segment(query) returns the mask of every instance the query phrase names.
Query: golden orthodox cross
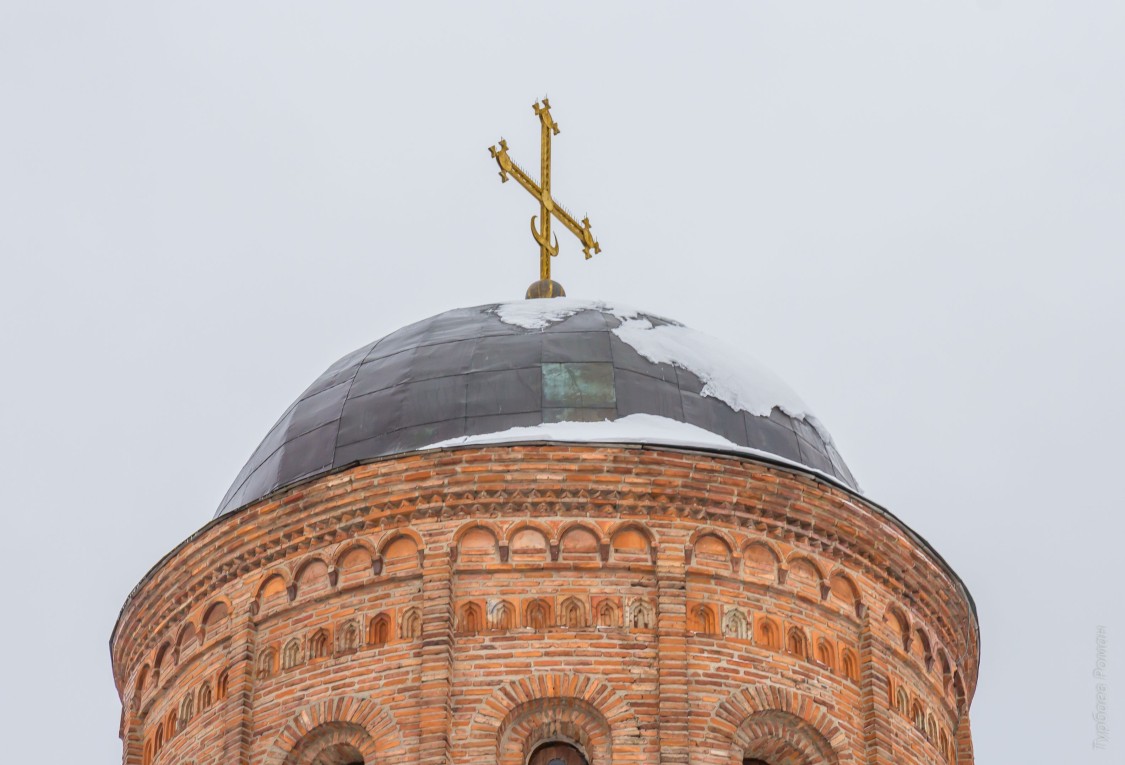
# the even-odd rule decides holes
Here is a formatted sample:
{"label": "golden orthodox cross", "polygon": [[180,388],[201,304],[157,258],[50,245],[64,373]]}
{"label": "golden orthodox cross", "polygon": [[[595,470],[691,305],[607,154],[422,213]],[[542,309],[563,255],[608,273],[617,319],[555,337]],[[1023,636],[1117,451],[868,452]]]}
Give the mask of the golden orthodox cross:
{"label": "golden orthodox cross", "polygon": [[[541,183],[537,185],[528,174],[510,158],[506,141],[502,138],[498,146],[490,147],[491,156],[495,158],[500,168],[500,177],[505,183],[511,175],[540,203],[540,214],[531,218],[531,228],[532,234],[540,249],[540,280],[529,287],[527,297],[556,297],[566,295],[560,284],[551,280],[551,269],[550,258],[557,255],[559,250],[557,235],[552,242],[551,225],[551,215],[555,217],[581,241],[586,259],[601,251],[600,246],[593,236],[588,218],[584,217],[580,224],[574,216],[551,196],[550,185],[552,135],[556,135],[561,131],[550,114],[550,103],[545,97],[541,102],[534,103],[533,108],[541,123]],[[539,221],[538,229],[536,225],[537,216]]]}

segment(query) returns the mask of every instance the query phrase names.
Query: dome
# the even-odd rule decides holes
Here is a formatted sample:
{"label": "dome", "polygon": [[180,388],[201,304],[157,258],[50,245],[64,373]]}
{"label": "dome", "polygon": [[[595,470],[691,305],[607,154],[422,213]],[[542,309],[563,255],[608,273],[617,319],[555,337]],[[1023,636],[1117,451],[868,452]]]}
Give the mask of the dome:
{"label": "dome", "polygon": [[465,444],[552,441],[655,444],[748,454],[809,470],[855,491],[859,488],[824,427],[786,385],[739,350],[668,319],[607,303],[556,298],[455,309],[410,325],[349,354],[332,365],[287,409],[252,455],[221,502],[215,517],[227,514],[287,486],[364,461],[429,448],[444,448]]}

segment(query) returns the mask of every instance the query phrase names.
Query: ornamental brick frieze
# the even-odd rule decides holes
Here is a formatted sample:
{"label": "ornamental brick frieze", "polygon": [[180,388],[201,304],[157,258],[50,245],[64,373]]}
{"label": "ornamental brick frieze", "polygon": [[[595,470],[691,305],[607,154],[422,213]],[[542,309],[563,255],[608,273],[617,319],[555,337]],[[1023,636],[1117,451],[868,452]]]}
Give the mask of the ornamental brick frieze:
{"label": "ornamental brick frieze", "polygon": [[[523,447],[519,460],[491,447],[424,454],[367,464],[293,488],[212,523],[175,550],[143,580],[125,606],[112,644],[115,673],[125,704],[126,765],[164,765],[185,758],[219,729],[229,732],[196,765],[224,762],[297,762],[331,746],[406,765],[427,751],[419,720],[465,739],[461,752],[519,765],[546,730],[570,737],[603,762],[652,762],[663,751],[682,751],[684,764],[736,765],[741,756],[835,762],[879,761],[883,751],[910,752],[909,763],[948,762],[968,734],[962,723],[976,679],[976,627],[955,577],[898,521],[853,495],[798,472],[715,455],[618,447],[547,447]],[[294,727],[302,709],[339,712],[333,688],[346,688],[376,733],[353,721]],[[523,700],[501,709],[487,694],[502,686]],[[654,491],[651,482],[665,460],[674,477]],[[871,715],[882,731],[872,739]]]}
{"label": "ornamental brick frieze", "polygon": [[[671,501],[675,492],[631,491],[627,489],[559,490],[483,488],[479,490],[462,489],[443,499],[439,493],[431,494],[426,502],[412,503],[400,496],[383,504],[369,501],[319,506],[315,483],[301,488],[298,501],[288,497],[265,503],[274,505],[257,514],[270,517],[274,533],[254,539],[248,533],[246,541],[192,579],[177,584],[148,622],[154,626],[147,639],[131,646],[130,660],[158,645],[162,624],[172,625],[184,619],[191,606],[234,580],[282,560],[362,534],[377,533],[394,526],[424,520],[513,515],[544,517],[596,514],[616,518],[682,518],[709,523],[726,523],[795,546],[815,548],[818,554],[860,571],[881,587],[891,588],[905,607],[936,628],[947,645],[972,645],[975,640],[970,627],[954,632],[951,624],[971,625],[971,620],[951,617],[937,597],[919,597],[928,588],[905,562],[897,566],[878,555],[874,545],[864,545],[854,521],[848,522],[848,539],[828,529],[829,517],[822,526],[813,516],[843,510],[855,516],[852,501],[830,501],[826,512],[807,501],[800,504],[803,517],[794,517],[789,505],[718,502],[683,504]],[[794,484],[812,486],[820,497],[831,498],[831,494],[816,482],[800,475],[792,478]],[[290,514],[302,519],[298,525],[276,532]],[[148,582],[155,590],[166,584],[158,570]],[[349,484],[376,486],[375,482],[356,481]],[[930,563],[930,574],[942,572]]]}

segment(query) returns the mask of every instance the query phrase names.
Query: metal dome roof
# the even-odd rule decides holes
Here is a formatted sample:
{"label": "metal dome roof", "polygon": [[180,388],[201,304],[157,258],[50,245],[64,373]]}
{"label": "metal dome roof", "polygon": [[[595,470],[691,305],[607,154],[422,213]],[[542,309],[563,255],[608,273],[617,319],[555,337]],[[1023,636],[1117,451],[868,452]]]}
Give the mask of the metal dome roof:
{"label": "metal dome roof", "polygon": [[[583,431],[569,425],[575,422],[636,422],[638,416],[674,426],[663,442],[698,448],[699,438],[678,438],[677,433],[714,435],[705,445],[777,458],[817,472],[855,490],[857,485],[826,431],[784,384],[733,349],[668,319],[610,305],[569,299],[551,299],[457,309],[411,324],[338,360],[291,405],[261,442],[224,497],[215,515],[222,516],[296,482],[374,458],[473,440],[527,441],[553,440],[645,442],[645,437],[623,428],[616,437],[605,438],[606,428]],[[552,423],[564,423],[571,429],[543,437]]]}

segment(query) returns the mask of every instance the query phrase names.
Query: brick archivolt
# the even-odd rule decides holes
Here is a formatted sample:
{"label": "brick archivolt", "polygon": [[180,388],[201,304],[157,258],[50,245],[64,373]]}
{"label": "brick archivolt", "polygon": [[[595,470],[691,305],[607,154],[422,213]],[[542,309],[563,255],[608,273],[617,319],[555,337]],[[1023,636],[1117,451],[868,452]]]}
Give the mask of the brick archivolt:
{"label": "brick archivolt", "polygon": [[[961,586],[940,560],[884,512],[801,473],[713,455],[616,448],[543,446],[430,453],[365,465],[301,486],[213,523],[168,556],[130,595],[111,644],[115,669],[139,763],[160,760],[162,750],[191,751],[191,726],[279,727],[265,762],[293,765],[317,742],[382,752],[389,762],[412,746],[399,732],[417,729],[415,702],[379,703],[376,693],[319,700],[282,720],[254,713],[257,706],[280,694],[316,698],[318,686],[356,662],[398,667],[395,682],[418,688],[422,632],[448,644],[450,667],[473,667],[490,641],[561,636],[568,632],[654,654],[669,629],[682,635],[701,668],[770,667],[772,682],[738,678],[718,707],[691,710],[723,763],[775,745],[771,755],[839,763],[863,761],[861,706],[865,699],[888,711],[887,724],[907,746],[937,749],[942,761],[951,761],[958,725],[971,699],[977,661],[976,624]],[[659,727],[660,714],[643,704],[632,712],[620,682],[577,673],[535,674],[506,685],[469,716],[455,692],[450,704],[450,730],[462,730],[465,750],[512,765],[547,733],[576,741],[594,762],[626,761],[647,746],[637,738],[638,726]],[[445,611],[427,611],[425,593],[448,582]],[[683,602],[670,603],[661,582],[681,577]],[[811,682],[817,690],[810,696],[785,695],[784,686]],[[834,704],[840,713],[829,721],[823,709]],[[907,715],[900,714],[901,690],[908,696]],[[709,696],[726,686],[701,684]],[[228,697],[232,671],[238,693]]]}
{"label": "brick archivolt", "polygon": [[267,765],[309,765],[317,753],[329,747],[342,745],[350,747],[367,760],[373,761],[390,756],[403,745],[397,725],[384,708],[365,698],[345,696],[307,706],[295,714],[273,741],[264,760]]}

